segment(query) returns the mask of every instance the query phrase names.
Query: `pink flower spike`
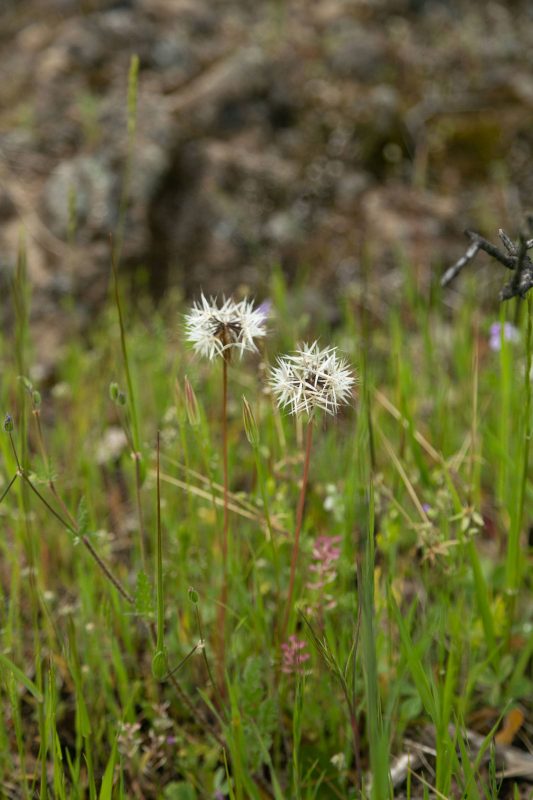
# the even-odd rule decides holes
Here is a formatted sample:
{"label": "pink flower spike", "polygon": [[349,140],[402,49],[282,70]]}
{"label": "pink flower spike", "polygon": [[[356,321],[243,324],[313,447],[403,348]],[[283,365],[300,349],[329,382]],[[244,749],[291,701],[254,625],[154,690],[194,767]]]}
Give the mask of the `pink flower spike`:
{"label": "pink flower spike", "polygon": [[304,651],[307,646],[306,642],[300,639],[295,635],[291,635],[286,643],[281,644],[282,656],[282,673],[289,674],[302,675],[306,673],[302,665],[310,659],[310,654]]}

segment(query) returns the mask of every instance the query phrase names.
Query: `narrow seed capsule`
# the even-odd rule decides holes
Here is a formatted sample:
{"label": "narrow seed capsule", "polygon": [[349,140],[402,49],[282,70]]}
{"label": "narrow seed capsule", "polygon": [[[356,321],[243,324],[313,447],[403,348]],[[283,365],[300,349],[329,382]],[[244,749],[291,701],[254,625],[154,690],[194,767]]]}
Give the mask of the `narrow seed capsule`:
{"label": "narrow seed capsule", "polygon": [[111,382],[109,388],[109,393],[111,401],[116,403],[118,398],[119,388],[118,383],[115,382]]}
{"label": "narrow seed capsule", "polygon": [[165,650],[157,650],[154,655],[152,661],[152,673],[154,677],[158,680],[162,680],[168,671],[167,664],[167,656]]}
{"label": "narrow seed capsule", "polygon": [[257,447],[259,444],[259,433],[253,412],[244,394],[242,397],[243,420],[246,436],[249,442],[253,447]]}
{"label": "narrow seed capsule", "polygon": [[200,414],[198,402],[193,388],[186,375],[185,377],[184,382],[184,397],[187,416],[189,423],[192,427],[197,427],[200,423]]}

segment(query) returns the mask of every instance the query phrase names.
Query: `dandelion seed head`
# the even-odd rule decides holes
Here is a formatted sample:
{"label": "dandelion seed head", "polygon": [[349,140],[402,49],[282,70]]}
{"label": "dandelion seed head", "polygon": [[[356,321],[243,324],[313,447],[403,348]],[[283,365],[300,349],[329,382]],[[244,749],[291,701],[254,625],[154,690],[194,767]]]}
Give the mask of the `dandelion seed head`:
{"label": "dandelion seed head", "polygon": [[278,358],[277,366],[272,369],[269,384],[280,408],[288,409],[291,414],[305,413],[310,416],[316,408],[334,416],[342,405],[348,404],[356,381],[355,377],[347,362],[339,357],[335,347],[320,349],[316,341],[310,345],[304,344],[293,354]]}
{"label": "dandelion seed head", "polygon": [[263,312],[253,306],[253,302],[247,299],[237,302],[231,299],[224,299],[221,306],[215,297],[207,299],[202,293],[200,300],[195,302],[185,318],[185,326],[186,338],[191,344],[196,353],[211,360],[218,356],[229,358],[233,350],[237,350],[241,358],[245,351],[257,351],[256,339],[266,336],[265,317]]}

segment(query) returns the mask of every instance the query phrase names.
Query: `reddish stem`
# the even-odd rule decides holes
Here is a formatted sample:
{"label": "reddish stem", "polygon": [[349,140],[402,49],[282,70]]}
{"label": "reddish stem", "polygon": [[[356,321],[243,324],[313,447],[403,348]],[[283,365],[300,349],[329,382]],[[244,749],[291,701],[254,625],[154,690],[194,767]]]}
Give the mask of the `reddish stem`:
{"label": "reddish stem", "polygon": [[297,510],[297,516],[293,548],[292,552],[290,578],[288,595],[284,619],[282,629],[281,641],[285,640],[288,625],[291,611],[297,560],[298,560],[300,535],[302,526],[309,469],[313,427],[312,420],[309,421],[307,426],[303,476]]}
{"label": "reddish stem", "polygon": [[223,494],[224,504],[223,527],[223,545],[222,552],[223,556],[224,578],[224,585],[226,589],[227,577],[227,564],[228,542],[229,520],[229,489],[228,466],[228,437],[227,414],[227,397],[228,393],[227,382],[227,374],[228,368],[227,359],[224,357],[223,370],[223,405],[222,409],[223,421]]}
{"label": "reddish stem", "polygon": [[221,693],[224,695],[225,663],[225,625],[227,598],[228,568],[229,510],[229,482],[228,459],[228,436],[227,413],[228,379],[228,359],[224,356],[223,361],[222,413],[222,439],[223,461],[223,523],[222,546],[222,556],[223,576],[222,589],[219,603],[218,624],[218,680]]}

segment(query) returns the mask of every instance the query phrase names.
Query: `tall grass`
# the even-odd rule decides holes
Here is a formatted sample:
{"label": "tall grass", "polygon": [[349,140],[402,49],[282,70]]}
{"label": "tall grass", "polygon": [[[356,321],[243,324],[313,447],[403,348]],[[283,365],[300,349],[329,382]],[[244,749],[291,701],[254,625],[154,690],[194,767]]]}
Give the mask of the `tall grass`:
{"label": "tall grass", "polygon": [[[402,753],[406,731],[412,739],[427,724],[434,733],[435,771],[409,776],[412,798],[432,789],[451,798],[459,785],[471,797],[496,797],[474,756],[466,765],[463,730],[483,711],[490,731],[513,701],[528,712],[531,693],[531,611],[525,600],[530,575],[516,565],[532,492],[528,453],[531,419],[530,388],[524,377],[531,360],[531,321],[525,314],[522,344],[496,354],[485,347],[488,320],[471,327],[466,312],[458,314],[451,349],[444,350],[435,398],[427,392],[434,380],[433,365],[411,342],[426,340],[426,352],[437,352],[431,324],[442,313],[438,305],[406,326],[401,317],[391,318],[389,335],[401,364],[382,358],[383,327],[367,332],[365,359],[351,301],[335,339],[360,367],[363,381],[356,406],[331,426],[317,427],[295,583],[296,632],[306,649],[305,678],[282,672],[276,630],[289,586],[293,516],[302,469],[300,432],[263,395],[255,364],[236,366],[234,380],[247,394],[246,429],[238,402],[228,403],[228,446],[235,491],[228,494],[236,547],[228,563],[230,586],[226,666],[227,696],[221,698],[210,674],[222,566],[216,555],[220,513],[224,506],[217,377],[166,336],[180,309],[172,302],[122,327],[140,375],[138,404],[147,443],[161,430],[161,466],[155,470],[156,447],[147,447],[148,466],[141,507],[154,543],[156,599],[133,536],[138,528],[136,475],[129,466],[129,444],[106,454],[104,445],[109,426],[123,423],[121,407],[108,399],[111,366],[125,348],[114,332],[112,308],[86,350],[76,341],[67,344],[53,389],[29,384],[40,393],[40,427],[19,424],[32,405],[28,385],[17,380],[21,362],[31,375],[31,348],[27,320],[17,334],[19,345],[2,350],[4,408],[13,412],[16,453],[27,458],[26,477],[9,484],[18,469],[7,433],[2,437],[3,520],[2,697],[5,712],[0,725],[0,775],[28,798],[37,785],[41,797],[127,796],[141,785],[144,796],[204,796],[219,791],[234,797],[260,797],[268,785],[276,797],[390,797],[390,753]],[[317,534],[342,535],[342,554],[329,592],[331,607],[308,611],[313,600],[307,587],[312,543]],[[274,353],[304,313],[296,287],[290,300],[296,306],[287,322],[278,312],[268,347]],[[183,385],[187,374],[195,396],[195,413],[176,411],[173,382]],[[165,381],[149,377],[171,358],[177,371]],[[502,432],[500,398],[512,409],[521,409]],[[135,602],[130,605],[107,579],[106,568]],[[165,663],[152,678],[151,653],[165,653]],[[288,302],[278,274],[275,284],[281,307]],[[502,361],[515,377],[501,387]],[[313,335],[327,336],[326,327],[314,320]],[[85,541],[88,559],[75,543]],[[156,503],[157,483],[166,487]],[[504,440],[510,452],[502,465]]]}
{"label": "tall grass", "polygon": [[[0,439],[1,598],[0,607],[0,790],[6,797],[75,798],[369,798],[387,800],[402,791],[408,797],[498,798],[500,791],[493,761],[485,757],[508,709],[519,706],[527,733],[532,707],[533,617],[528,536],[533,494],[529,452],[532,426],[531,373],[533,342],[531,298],[520,317],[520,344],[501,339],[499,353],[490,350],[488,330],[497,308],[484,312],[467,283],[455,309],[446,311],[440,291],[422,299],[404,260],[406,295],[372,318],[364,296],[347,290],[336,330],[306,308],[304,286],[296,281],[289,289],[280,270],[274,270],[266,288],[274,306],[269,339],[260,357],[232,365],[232,386],[220,415],[220,374],[189,355],[178,332],[184,303],[172,292],[157,309],[146,297],[131,314],[119,267],[135,134],[138,62],[130,70],[128,151],[119,229],[112,259],[113,293],[94,330],[65,343],[51,383],[36,380],[25,247],[22,240],[13,287],[14,328],[0,344],[1,405],[12,417]],[[329,425],[314,424],[312,460],[303,420],[295,424],[276,409],[262,376],[276,354],[315,338],[338,345],[362,375],[358,399]],[[409,769],[401,788],[392,786],[393,757],[406,751],[409,741],[423,742],[429,753],[424,766]],[[314,588],[317,537],[341,537],[325,586]],[[486,737],[479,752],[470,752],[470,728]],[[231,527],[231,545],[223,557],[219,533]],[[224,655],[216,682],[212,675],[222,635]],[[523,787],[518,777],[505,788],[518,797]],[[512,306],[500,306],[500,322],[514,315]]]}

